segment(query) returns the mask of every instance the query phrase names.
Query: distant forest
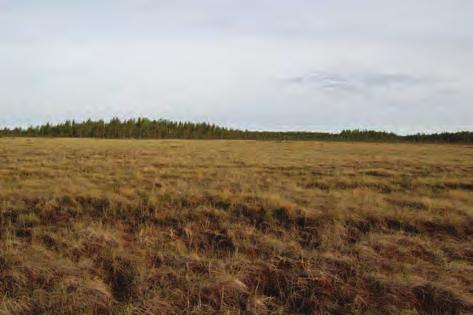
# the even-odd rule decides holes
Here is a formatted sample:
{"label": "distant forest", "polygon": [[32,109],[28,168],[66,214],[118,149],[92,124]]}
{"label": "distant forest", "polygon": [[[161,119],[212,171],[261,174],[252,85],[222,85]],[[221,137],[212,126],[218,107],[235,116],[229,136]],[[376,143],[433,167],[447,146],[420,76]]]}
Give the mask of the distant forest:
{"label": "distant forest", "polygon": [[152,120],[145,118],[122,120],[114,118],[109,121],[99,120],[90,120],[79,122],[72,121],[56,124],[47,124],[28,128],[0,129],[0,136],[25,137],[74,137],[79,138],[84,137],[117,139],[122,138],[145,139],[236,139],[259,140],[316,140],[349,141],[396,142],[456,143],[473,143],[473,133],[468,131],[451,133],[420,134],[401,136],[393,133],[365,130],[345,130],[339,133],[309,132],[292,132],[254,131],[231,129],[207,123],[179,122],[164,120]]}

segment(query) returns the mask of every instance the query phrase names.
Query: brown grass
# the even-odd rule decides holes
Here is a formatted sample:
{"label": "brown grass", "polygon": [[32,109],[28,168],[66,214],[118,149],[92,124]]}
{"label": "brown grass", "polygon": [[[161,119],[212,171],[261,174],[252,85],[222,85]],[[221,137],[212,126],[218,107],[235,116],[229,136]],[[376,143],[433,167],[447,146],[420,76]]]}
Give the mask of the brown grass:
{"label": "brown grass", "polygon": [[62,139],[5,139],[0,139],[0,314],[467,314],[473,312],[473,147],[453,145],[227,141],[153,141]]}

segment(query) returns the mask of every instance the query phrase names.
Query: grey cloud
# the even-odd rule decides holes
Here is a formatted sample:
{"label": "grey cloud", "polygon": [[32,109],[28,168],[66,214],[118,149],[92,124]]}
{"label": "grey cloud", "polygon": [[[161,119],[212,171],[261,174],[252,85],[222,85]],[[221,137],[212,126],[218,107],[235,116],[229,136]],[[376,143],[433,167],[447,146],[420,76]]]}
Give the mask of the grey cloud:
{"label": "grey cloud", "polygon": [[[399,90],[423,87],[434,87],[446,81],[435,78],[426,78],[409,74],[401,73],[378,73],[366,71],[349,72],[343,73],[331,71],[314,71],[307,74],[290,78],[285,81],[292,85],[300,85],[317,89],[325,92],[366,94],[372,91],[381,89],[394,90]],[[452,92],[454,91],[451,87],[448,91]]]}

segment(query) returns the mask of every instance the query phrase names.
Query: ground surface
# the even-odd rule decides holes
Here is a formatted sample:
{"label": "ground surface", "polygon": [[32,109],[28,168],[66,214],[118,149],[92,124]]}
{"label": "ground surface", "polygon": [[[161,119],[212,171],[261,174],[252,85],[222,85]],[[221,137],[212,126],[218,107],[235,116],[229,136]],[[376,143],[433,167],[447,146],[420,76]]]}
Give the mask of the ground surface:
{"label": "ground surface", "polygon": [[57,139],[20,139],[2,138],[0,142],[0,314],[216,314],[229,313],[266,314],[456,314],[473,312],[473,147],[457,145],[372,144],[350,143],[222,141],[156,141]]}

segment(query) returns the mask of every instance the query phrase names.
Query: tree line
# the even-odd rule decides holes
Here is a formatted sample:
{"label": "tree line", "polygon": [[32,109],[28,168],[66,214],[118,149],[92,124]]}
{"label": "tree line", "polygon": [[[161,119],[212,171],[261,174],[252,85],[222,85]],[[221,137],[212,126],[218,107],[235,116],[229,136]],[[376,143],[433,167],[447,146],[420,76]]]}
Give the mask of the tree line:
{"label": "tree line", "polygon": [[473,143],[473,132],[464,131],[464,132],[425,134],[418,134],[403,136],[388,132],[364,130],[345,130],[339,133],[311,132],[291,132],[253,131],[227,128],[203,122],[198,123],[190,122],[179,122],[167,120],[154,120],[142,118],[122,120],[114,118],[109,121],[99,120],[89,120],[78,122],[69,120],[62,123],[54,124],[47,123],[42,125],[25,128],[8,128],[0,129],[0,136],[21,137],[51,137],[100,138],[117,139],[122,138],[145,139],[237,139],[260,140],[299,140],[362,141],[385,142],[418,142],[441,143]]}

